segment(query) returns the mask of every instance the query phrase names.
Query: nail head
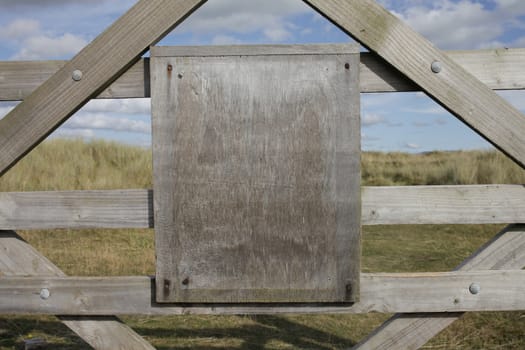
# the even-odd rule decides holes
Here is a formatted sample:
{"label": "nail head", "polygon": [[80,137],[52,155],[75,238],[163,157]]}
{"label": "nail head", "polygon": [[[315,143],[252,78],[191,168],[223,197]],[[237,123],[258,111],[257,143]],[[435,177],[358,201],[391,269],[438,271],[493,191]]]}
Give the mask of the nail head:
{"label": "nail head", "polygon": [[82,71],[78,70],[75,70],[72,75],[72,79],[75,81],[80,81],[82,79],[83,75]]}
{"label": "nail head", "polygon": [[50,296],[50,292],[47,288],[43,288],[42,290],[41,288],[40,294],[40,298],[44,300],[47,300]]}
{"label": "nail head", "polygon": [[480,285],[477,283],[472,283],[469,288],[470,293],[474,295],[476,295],[480,293],[481,289]]}
{"label": "nail head", "polygon": [[442,67],[441,62],[437,61],[433,61],[431,65],[431,68],[432,72],[436,73],[440,73],[442,71]]}

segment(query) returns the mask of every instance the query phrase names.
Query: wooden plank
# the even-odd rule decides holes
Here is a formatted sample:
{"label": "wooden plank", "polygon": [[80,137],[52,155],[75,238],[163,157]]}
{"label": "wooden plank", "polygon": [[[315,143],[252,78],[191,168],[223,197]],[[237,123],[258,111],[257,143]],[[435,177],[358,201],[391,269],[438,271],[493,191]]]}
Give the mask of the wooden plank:
{"label": "wooden plank", "polygon": [[[414,224],[492,224],[525,222],[525,189],[520,185],[470,185],[468,186],[415,186],[393,187],[362,187],[362,225]],[[105,190],[99,191],[15,192],[0,193],[0,229],[10,230],[23,229],[49,229],[66,228],[70,229],[89,228],[153,228],[153,190]]]}
{"label": "wooden plank", "polygon": [[[40,314],[86,315],[127,314],[212,314],[284,313],[300,313],[313,311],[319,313],[367,313],[371,312],[392,313],[491,311],[509,311],[525,309],[525,300],[522,296],[525,285],[525,270],[494,270],[490,271],[445,272],[441,273],[361,274],[361,300],[353,304],[328,306],[301,304],[196,304],[155,304],[151,298],[155,282],[147,277],[6,277],[0,277],[0,313],[17,314],[35,313]],[[470,290],[471,284],[477,284],[480,288],[479,294],[473,294]],[[50,296],[44,299],[41,292],[45,288]]]}
{"label": "wooden plank", "polygon": [[362,193],[363,202],[362,217],[363,225],[410,224],[481,224],[514,223],[525,222],[525,187],[518,185],[474,185],[470,186],[413,186],[391,187],[364,187]]}
{"label": "wooden plank", "polygon": [[[118,319],[113,316],[92,317],[88,318],[84,317],[72,316],[65,317],[59,316],[58,318],[85,341],[95,349],[101,350],[124,349],[154,349],[151,345]],[[0,231],[0,276],[51,276],[65,277],[64,273],[47,259],[19,237],[15,232],[9,231]]]}
{"label": "wooden plank", "polygon": [[[303,0],[365,46],[377,54],[417,84],[431,97],[523,167],[525,166],[525,116],[464,69],[447,55],[434,47],[431,43],[373,0]],[[439,62],[442,68],[439,73],[434,73],[431,69],[432,62]]]}
{"label": "wooden plank", "polygon": [[[63,67],[67,64],[67,61],[0,61],[0,101],[20,101],[26,98],[49,78],[55,74]],[[150,96],[149,79],[149,58],[143,58],[133,65],[105,90],[96,97],[98,98],[142,98]]]}
{"label": "wooden plank", "polygon": [[[447,55],[458,64],[490,88],[496,90],[525,89],[525,49],[491,49],[489,50],[451,51],[446,51]],[[393,68],[380,57],[372,53],[361,53],[361,74],[360,78],[361,86],[361,92],[365,93],[388,92],[395,92],[420,91],[421,88],[401,73]]]}
{"label": "wooden plank", "polygon": [[[396,314],[353,348],[364,350],[370,349],[399,350],[420,348],[436,335],[462,316],[462,313],[428,313],[424,314]],[[525,265],[525,225],[513,225],[507,227],[477,252],[462,263],[456,270],[471,271],[478,269],[522,269]]]}
{"label": "wooden plank", "polygon": [[[465,69],[493,90],[525,89],[525,49],[489,49],[491,50],[447,51],[448,55]],[[19,101],[24,99],[67,63],[64,61],[0,61],[0,101]],[[389,65],[385,63],[383,59],[372,53],[361,53],[360,76],[361,93],[421,91],[419,87]],[[150,79],[149,69],[150,65],[149,58],[144,58],[135,64],[96,98],[147,98],[151,96],[149,83]]]}
{"label": "wooden plank", "polygon": [[118,349],[142,349],[155,350],[153,346],[115,316],[59,316],[60,320],[73,331],[78,334],[90,345],[95,349],[105,349],[109,350]]}
{"label": "wooden plank", "polygon": [[122,190],[102,191],[69,191],[0,193],[0,229],[26,229],[89,228],[153,228],[153,195],[151,190]]}
{"label": "wooden plank", "polygon": [[150,52],[152,57],[210,57],[245,56],[272,56],[276,55],[280,56],[287,55],[330,55],[357,54],[359,49],[356,45],[345,43],[347,44],[330,44],[286,45],[240,45],[194,46],[168,46],[152,47]]}
{"label": "wooden plank", "polygon": [[[206,0],[141,0],[125,14],[29,96],[5,117],[0,120],[0,175],[4,173],[28,152],[37,145],[88,101],[97,95],[119,76],[140,59],[140,57],[151,45],[155,43],[205,1]],[[80,81],[72,80],[72,73],[78,69],[84,74]]]}
{"label": "wooden plank", "polygon": [[[157,273],[157,302],[353,302],[358,295],[360,243],[360,139],[358,70],[359,64],[358,46],[330,46],[338,54],[323,54],[324,46],[291,46],[239,47],[235,50],[221,47],[210,51],[220,56],[200,56],[211,53],[208,49],[180,50],[193,52],[197,57],[168,57],[179,52],[179,48],[152,48],[152,104]],[[229,50],[235,55],[224,57]]]}

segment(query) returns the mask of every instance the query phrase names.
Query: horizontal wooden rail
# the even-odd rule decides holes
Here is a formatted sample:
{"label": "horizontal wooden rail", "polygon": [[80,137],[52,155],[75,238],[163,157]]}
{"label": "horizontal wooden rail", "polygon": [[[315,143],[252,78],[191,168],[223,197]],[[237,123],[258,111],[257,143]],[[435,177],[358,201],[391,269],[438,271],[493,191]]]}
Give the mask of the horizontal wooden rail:
{"label": "horizontal wooden rail", "polygon": [[[525,89],[525,49],[498,49],[493,50],[456,51],[448,53],[454,60],[492,89],[496,90]],[[60,69],[67,61],[1,61],[0,66],[0,101],[18,101],[24,99],[39,86]],[[417,85],[411,82],[376,55],[364,52],[361,56],[361,91],[365,93],[415,91],[421,90]],[[150,89],[149,58],[144,58],[134,65],[109,87],[100,94],[98,98],[139,98],[150,97]]]}
{"label": "horizontal wooden rail", "polygon": [[525,223],[525,187],[521,185],[473,185],[469,186],[413,186],[391,187],[363,187],[362,221],[364,225],[397,224],[488,224],[511,223]]}
{"label": "horizontal wooden rail", "polygon": [[500,270],[498,271],[480,271],[433,273],[393,274],[361,274],[361,300],[356,304],[328,306],[324,305],[272,304],[239,305],[235,304],[178,305],[174,304],[157,304],[153,302],[154,290],[154,281],[147,277],[0,277],[0,314],[25,314],[29,313],[71,315],[141,314],[154,315],[181,314],[250,314],[283,313],[366,313],[370,312],[393,313],[491,311],[525,310],[525,299],[522,294],[525,289],[525,270]]}
{"label": "horizontal wooden rail", "polygon": [[[362,225],[411,224],[482,224],[525,223],[525,187],[518,185],[475,185],[471,186],[416,186],[394,187],[362,187]],[[67,228],[71,229],[94,228],[153,228],[153,192],[149,190],[112,190],[110,191],[77,191],[0,193],[0,229],[6,230],[27,229],[46,229]]]}
{"label": "horizontal wooden rail", "polygon": [[73,229],[92,228],[153,228],[153,205],[152,190],[112,190],[110,191],[72,191],[0,193],[0,229],[46,229],[69,228]]}

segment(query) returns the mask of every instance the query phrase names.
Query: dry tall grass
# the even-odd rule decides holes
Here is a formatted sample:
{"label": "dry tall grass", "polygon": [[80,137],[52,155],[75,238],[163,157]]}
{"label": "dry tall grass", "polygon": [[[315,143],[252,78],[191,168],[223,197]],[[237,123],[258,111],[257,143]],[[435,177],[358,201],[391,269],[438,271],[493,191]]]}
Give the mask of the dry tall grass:
{"label": "dry tall grass", "polygon": [[[58,140],[45,141],[0,180],[0,191],[33,191],[91,189],[152,188],[151,150],[102,141],[84,142],[80,140]],[[435,152],[420,154],[366,152],[362,154],[362,180],[364,185],[380,186],[399,185],[449,185],[472,184],[525,184],[525,171],[498,151],[460,151],[458,152]]]}
{"label": "dry tall grass", "polygon": [[500,152],[494,151],[460,151],[456,152],[433,152],[422,154],[390,153],[364,152],[362,158],[362,177],[364,185],[390,186],[395,185],[455,185],[478,184],[525,184],[525,171]]}
{"label": "dry tall grass", "polygon": [[113,189],[136,188],[152,188],[152,169],[151,152],[145,148],[127,146],[111,142],[101,141],[86,142],[79,140],[56,139],[45,142],[34,150],[21,161],[16,166],[0,179],[0,191],[41,191],[64,190]]}
{"label": "dry tall grass", "polygon": [[[183,348],[286,349],[320,348],[327,349],[349,348],[389,316],[388,315],[331,315],[244,317],[201,317],[193,316],[156,318],[144,317],[126,318],[127,322],[156,346],[165,349]],[[21,191],[99,189],[151,188],[151,150],[99,141],[89,142],[66,140],[46,141],[0,179],[0,191]],[[438,225],[363,227],[363,271],[443,271],[451,269],[498,232],[501,226],[462,225],[458,226]],[[154,273],[154,243],[152,230],[56,230],[19,232],[26,239],[69,275],[141,275]],[[490,183],[525,183],[525,172],[499,153],[475,151],[471,152],[439,152],[415,155],[396,153],[363,153],[363,185],[431,185]],[[519,312],[512,313],[470,314],[431,342],[427,348],[452,349],[525,349],[525,320]],[[45,317],[2,317],[0,321],[0,349],[13,349],[22,338],[41,336],[53,343],[53,348],[62,349],[87,348],[53,318]]]}

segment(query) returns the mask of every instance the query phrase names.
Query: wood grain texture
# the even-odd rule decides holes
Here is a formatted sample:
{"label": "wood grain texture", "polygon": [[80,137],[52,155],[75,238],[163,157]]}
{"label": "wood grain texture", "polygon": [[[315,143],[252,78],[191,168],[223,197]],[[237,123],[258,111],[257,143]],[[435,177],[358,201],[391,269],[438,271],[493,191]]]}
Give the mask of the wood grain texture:
{"label": "wood grain texture", "polygon": [[[525,89],[525,77],[523,73],[525,69],[525,49],[491,49],[489,50],[453,51],[446,51],[447,55],[458,64],[488,87],[494,90]],[[365,93],[421,91],[421,88],[401,73],[393,68],[377,55],[372,53],[361,53],[361,74],[360,78],[361,92]]]}
{"label": "wood grain texture", "polygon": [[[393,350],[416,349],[420,348],[436,335],[463,315],[460,313],[426,313],[424,314],[396,314],[353,348],[358,349],[376,349]],[[478,251],[462,263],[456,270],[465,271],[483,270],[520,269],[525,267],[525,225],[513,225],[507,227],[494,238]]]}
{"label": "wood grain texture", "polygon": [[156,349],[152,345],[126,325],[115,316],[59,316],[60,320],[73,331],[81,336],[83,340],[95,349],[106,350],[115,350],[113,349],[126,350],[130,349],[134,350],[145,349],[152,350]]}
{"label": "wood grain texture", "polygon": [[0,229],[32,229],[83,228],[153,228],[153,195],[151,190],[113,190],[111,191],[68,191],[0,193]]}
{"label": "wood grain texture", "polygon": [[472,185],[470,186],[413,186],[391,187],[364,187],[362,193],[362,219],[364,225],[403,224],[480,224],[513,223],[525,222],[525,187],[520,185]]}
{"label": "wood grain texture", "polygon": [[[0,61],[0,101],[20,101],[26,99],[30,94],[67,64],[67,61]],[[149,79],[149,58],[143,58],[133,65],[114,82],[95,98],[142,98],[150,96]]]}
{"label": "wood grain texture", "polygon": [[[59,316],[58,318],[67,326],[83,339],[87,343],[97,350],[128,349],[145,349],[150,350],[154,349],[151,345],[127,326],[114,316],[92,317],[88,318],[84,317],[72,316],[67,317]],[[47,259],[19,237],[15,232],[9,231],[0,231],[0,276],[51,276],[65,277],[64,273]]]}
{"label": "wood grain texture", "polygon": [[216,57],[239,56],[260,56],[307,55],[323,55],[359,54],[359,46],[347,43],[345,44],[324,44],[292,45],[230,45],[196,46],[166,46],[152,47],[150,51],[152,57]]}
{"label": "wood grain texture", "polygon": [[[222,56],[171,57],[179,48],[152,48],[152,101],[157,274],[157,300],[164,302],[335,302],[354,301],[358,295],[360,243],[360,138],[358,72],[359,60],[356,46],[347,45],[345,54],[322,55],[323,47],[267,47],[255,49],[239,46],[231,57],[222,55],[229,50],[219,47],[212,51]],[[197,48],[191,52],[198,55],[210,51]]]}
{"label": "wood grain texture", "polygon": [[[446,54],[437,49],[427,40],[385,9],[374,0],[303,0],[365,46],[377,54],[417,84],[430,96],[479,134],[505,153],[521,166],[525,167],[525,116],[463,68]],[[442,71],[438,74],[431,72],[431,65],[435,60],[441,63]]]}
{"label": "wood grain texture", "polygon": [[[491,49],[489,50],[454,51],[446,51],[450,57],[491,89],[498,90],[525,89],[525,49]],[[24,99],[67,63],[64,61],[0,61],[0,101],[19,101]],[[420,91],[419,87],[389,65],[384,60],[372,53],[361,53],[360,74],[360,88],[362,93],[393,92]],[[149,58],[144,58],[135,64],[96,98],[147,98],[151,96],[149,83],[150,79],[149,69],[150,65]],[[331,52],[329,47],[326,52]]]}
{"label": "wood grain texture", "polygon": [[[112,82],[140,59],[140,57],[151,45],[155,43],[206,0],[141,0],[57,72],[0,121],[0,175],[6,171],[88,101],[102,92]],[[83,79],[77,82],[72,79],[72,73],[75,69],[83,72]]]}
{"label": "wood grain texture", "polygon": [[[521,185],[469,185],[467,186],[416,186],[394,187],[362,187],[362,225],[414,224],[492,224],[525,222],[525,188]],[[0,193],[0,228],[5,230],[28,229],[49,229],[66,228],[70,229],[89,228],[153,228],[153,190],[112,190],[108,191],[9,192]]]}
{"label": "wood grain texture", "polygon": [[[489,271],[463,271],[439,273],[361,274],[361,300],[353,304],[326,306],[307,304],[187,304],[183,306],[175,304],[157,304],[152,300],[154,281],[146,277],[0,277],[0,313],[18,314],[104,315],[109,314],[181,314],[185,313],[205,314],[294,313],[308,312],[327,313],[368,313],[372,312],[391,313],[451,312],[482,311],[504,311],[523,310],[525,306],[522,292],[525,287],[525,270],[493,270]],[[474,295],[468,290],[472,283],[477,283],[481,288],[479,294]],[[45,287],[51,295],[45,300],[41,298],[40,292]]]}

